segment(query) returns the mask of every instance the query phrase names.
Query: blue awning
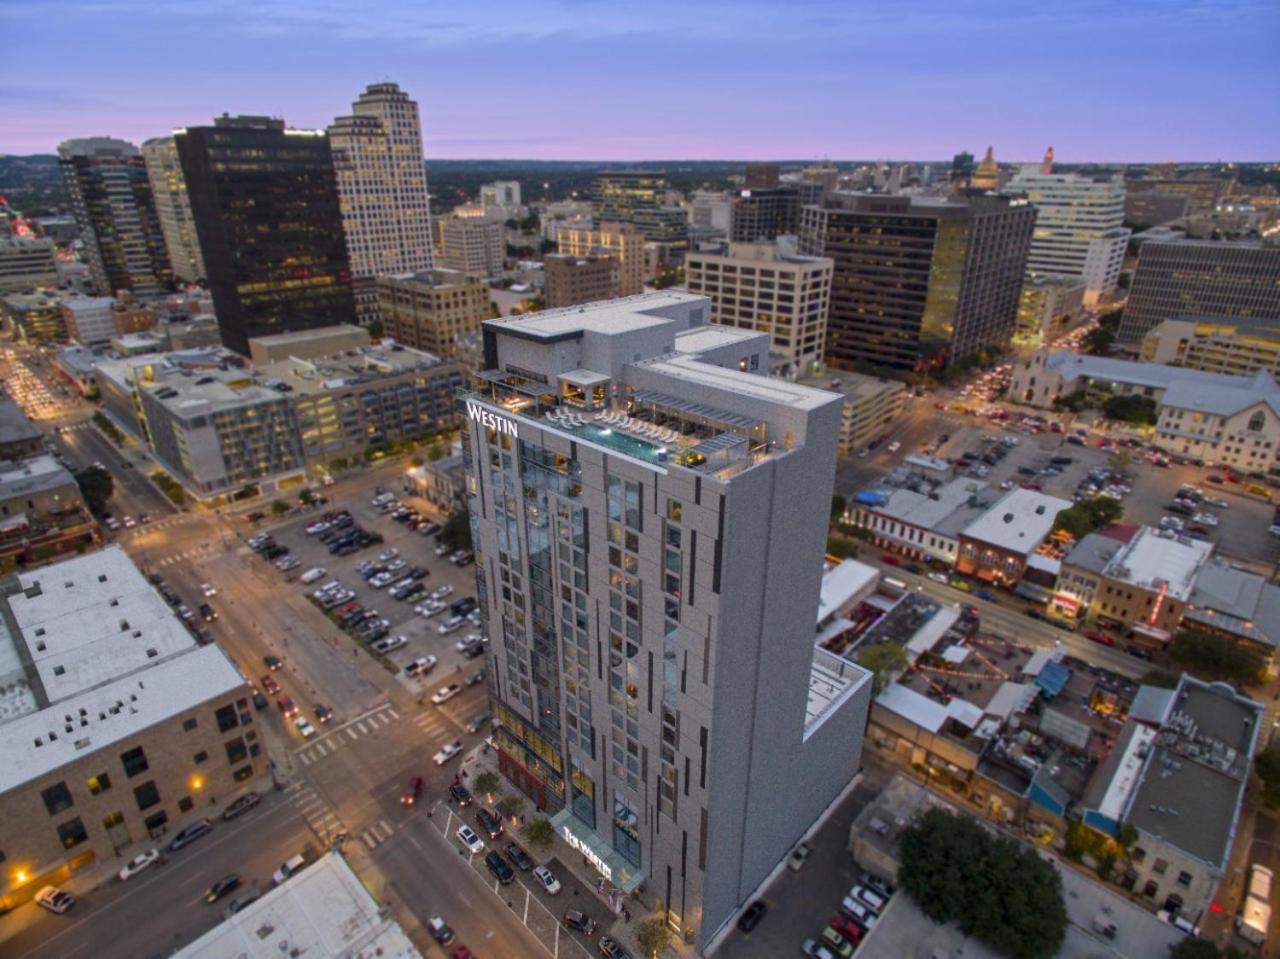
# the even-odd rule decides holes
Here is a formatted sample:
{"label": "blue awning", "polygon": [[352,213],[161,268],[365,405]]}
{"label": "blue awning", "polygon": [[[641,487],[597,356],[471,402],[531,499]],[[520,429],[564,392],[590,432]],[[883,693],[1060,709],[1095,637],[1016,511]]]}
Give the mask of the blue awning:
{"label": "blue awning", "polygon": [[1035,684],[1051,697],[1058,695],[1065,687],[1071,675],[1070,670],[1058,662],[1050,661],[1043,668],[1035,679]]}

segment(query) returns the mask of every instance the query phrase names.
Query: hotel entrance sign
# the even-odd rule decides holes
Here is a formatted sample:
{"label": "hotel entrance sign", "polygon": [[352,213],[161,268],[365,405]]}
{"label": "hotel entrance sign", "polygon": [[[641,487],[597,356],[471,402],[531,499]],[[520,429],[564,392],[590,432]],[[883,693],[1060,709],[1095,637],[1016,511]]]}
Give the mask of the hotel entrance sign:
{"label": "hotel entrance sign", "polygon": [[467,401],[466,405],[469,418],[486,428],[494,430],[499,433],[517,437],[517,429],[515,421],[499,415],[472,401]]}

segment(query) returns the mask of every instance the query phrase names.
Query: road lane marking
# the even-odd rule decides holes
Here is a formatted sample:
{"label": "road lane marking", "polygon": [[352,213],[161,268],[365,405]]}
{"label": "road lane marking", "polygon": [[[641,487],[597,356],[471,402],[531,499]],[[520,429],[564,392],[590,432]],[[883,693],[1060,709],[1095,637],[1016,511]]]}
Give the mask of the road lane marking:
{"label": "road lane marking", "polygon": [[358,737],[357,733],[352,729],[348,728],[347,731],[353,741],[359,738]]}
{"label": "road lane marking", "polygon": [[392,719],[399,720],[401,716],[396,712],[394,708],[391,708],[387,710]]}
{"label": "road lane marking", "polygon": [[313,760],[308,754],[304,753],[299,756],[305,766],[309,766]]}
{"label": "road lane marking", "polygon": [[369,731],[365,726],[364,722],[358,722],[357,727],[362,734],[367,734]]}
{"label": "road lane marking", "polygon": [[388,835],[391,835],[393,831],[393,827],[384,820],[380,820],[379,825],[385,829]]}

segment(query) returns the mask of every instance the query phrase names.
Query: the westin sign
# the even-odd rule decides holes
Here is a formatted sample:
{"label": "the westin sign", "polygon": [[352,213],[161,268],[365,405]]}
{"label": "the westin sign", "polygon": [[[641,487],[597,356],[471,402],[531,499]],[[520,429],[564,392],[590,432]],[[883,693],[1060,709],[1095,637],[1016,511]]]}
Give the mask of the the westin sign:
{"label": "the westin sign", "polygon": [[466,407],[469,418],[486,428],[495,430],[500,434],[506,434],[513,437],[517,437],[517,429],[515,421],[501,416],[485,408],[473,401],[466,401]]}

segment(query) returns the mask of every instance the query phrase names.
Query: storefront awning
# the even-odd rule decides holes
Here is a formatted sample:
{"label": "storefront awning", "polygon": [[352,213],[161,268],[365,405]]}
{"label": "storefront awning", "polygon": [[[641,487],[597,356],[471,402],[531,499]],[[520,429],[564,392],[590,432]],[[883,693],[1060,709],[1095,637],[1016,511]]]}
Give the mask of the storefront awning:
{"label": "storefront awning", "polygon": [[564,808],[550,819],[558,835],[591,863],[592,867],[612,885],[626,893],[632,893],[644,880],[644,874],[613,849],[609,843],[574,817],[570,808]]}

